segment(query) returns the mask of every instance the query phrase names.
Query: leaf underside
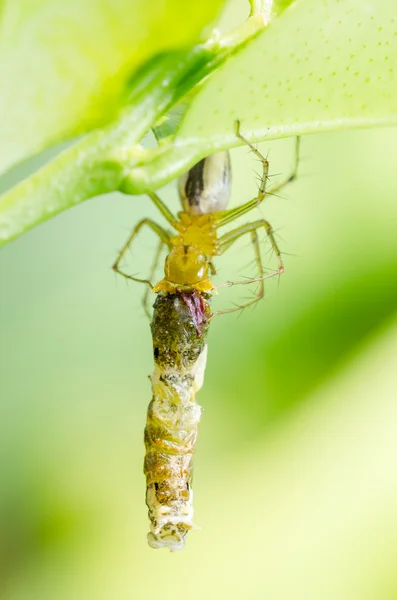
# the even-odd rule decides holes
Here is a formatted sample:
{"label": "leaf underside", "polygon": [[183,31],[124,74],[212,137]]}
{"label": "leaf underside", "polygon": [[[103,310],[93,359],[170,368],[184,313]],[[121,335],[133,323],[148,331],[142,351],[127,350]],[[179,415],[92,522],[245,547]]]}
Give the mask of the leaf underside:
{"label": "leaf underside", "polygon": [[[191,53],[171,55],[162,79],[160,67],[162,58],[151,61],[141,79],[136,75],[134,83],[139,92],[116,120],[104,130],[91,133],[44,168],[0,198],[0,241],[4,243],[51,216],[91,197],[117,188],[133,195],[154,190],[169,182],[202,158],[215,151],[241,145],[235,134],[235,121],[240,120],[242,132],[251,142],[354,127],[378,126],[397,123],[397,18],[392,0],[300,0],[276,3],[280,16],[241,49],[233,35],[226,37],[228,43],[214,44],[210,53],[200,45]],[[119,63],[117,86],[109,85],[109,73],[99,79],[97,94],[88,98],[86,85],[79,89],[82,72],[73,53],[79,85],[74,76],[69,80],[70,68],[64,69],[64,87],[76,88],[73,94],[85,94],[85,103],[66,102],[55,99],[49,108],[45,92],[41,98],[17,98],[14,109],[10,108],[10,93],[5,93],[11,117],[0,142],[0,157],[5,165],[27,155],[68,132],[88,129],[107,115],[119,113],[126,100],[126,68],[149,52],[147,43],[133,58],[124,56],[122,42],[112,60]],[[188,33],[172,39],[174,44],[194,38],[219,8],[221,2],[216,3],[216,9],[207,2],[195,25],[190,24]],[[145,131],[156,124],[159,137],[166,136],[159,148],[136,153],[132,147]],[[164,30],[156,20],[150,32],[162,30],[152,51],[167,47],[168,36],[164,32],[170,21],[163,22]],[[229,58],[212,75],[200,83],[200,79],[213,69],[218,54]],[[58,128],[43,126],[43,115],[46,111],[47,124],[59,118]],[[90,46],[95,62],[99,64],[104,57]],[[194,91],[183,106],[183,96],[196,86]],[[171,119],[158,117],[170,110],[173,104]],[[26,118],[27,123],[17,122],[14,116]],[[84,54],[85,49],[77,44],[75,51]],[[146,106],[152,107],[144,114],[141,108]],[[174,0],[170,14],[179,3]]]}
{"label": "leaf underside", "polygon": [[[138,67],[157,53],[190,46],[199,41],[205,27],[217,17],[225,0],[202,0],[198,3],[181,0],[153,0],[149,3],[138,0],[71,0],[62,3],[57,0],[22,0],[15,2],[8,0],[2,7],[0,29],[1,40],[0,79],[1,83],[0,110],[2,117],[0,141],[0,171],[4,171],[14,164],[55,143],[87,131],[112,119],[119,109],[131,76]],[[183,16],[183,28],[179,23]]]}
{"label": "leaf underside", "polygon": [[[325,0],[302,0],[291,6],[255,39],[215,72],[193,99],[181,123],[173,145],[150,164],[136,175],[136,190],[144,189],[144,177],[151,187],[159,187],[168,181],[163,178],[166,171],[173,177],[201,158],[217,150],[241,145],[235,136],[235,121],[240,121],[245,136],[252,141],[257,141],[357,127],[397,124],[397,17],[394,3],[390,0],[349,0],[329,2]],[[172,163],[178,167],[170,173]]]}

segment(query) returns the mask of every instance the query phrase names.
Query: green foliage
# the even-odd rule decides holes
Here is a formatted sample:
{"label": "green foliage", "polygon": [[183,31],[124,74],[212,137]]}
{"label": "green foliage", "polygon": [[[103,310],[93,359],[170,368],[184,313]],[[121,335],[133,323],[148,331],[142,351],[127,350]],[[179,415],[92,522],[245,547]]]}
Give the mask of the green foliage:
{"label": "green foliage", "polygon": [[[152,0],[146,3],[139,0],[93,0],[60,2],[56,0],[20,0],[6,3],[1,15],[2,54],[0,64],[0,78],[2,82],[0,98],[0,112],[2,119],[0,142],[0,171],[54,143],[92,129],[113,119],[125,100],[124,96],[131,76],[137,68],[157,53],[188,47],[199,40],[205,26],[217,17],[224,0],[204,0],[199,3],[180,0]],[[184,26],[180,27],[178,21],[183,18]]]}
{"label": "green foliage", "polygon": [[[106,126],[88,135],[36,174],[0,198],[0,242],[5,243],[40,222],[75,204],[99,194],[118,189],[133,194],[155,189],[168,182],[208,153],[238,144],[234,134],[234,123],[237,118],[242,122],[244,132],[252,141],[351,127],[397,123],[397,77],[393,57],[397,56],[397,28],[391,0],[348,0],[331,4],[325,1],[277,2],[274,8],[278,17],[254,39],[264,20],[259,11],[270,3],[252,2],[253,16],[237,30],[221,39],[211,38],[204,44],[193,46],[205,24],[214,19],[222,2],[185,3],[175,0],[170,3],[126,3],[121,0],[115,4],[86,2],[82,8],[77,1],[64,5],[59,15],[55,9],[57,1],[27,3],[19,21],[13,20],[13,9],[7,4],[3,12],[4,46],[6,50],[1,66],[5,83],[1,97],[4,126],[0,144],[3,168],[53,143],[108,122]],[[199,87],[183,113],[182,123],[159,133],[169,138],[157,149],[143,153],[132,146],[177,102],[224,62],[223,66]],[[180,46],[191,47],[174,52],[170,50]],[[183,29],[177,22],[183,14]]]}
{"label": "green foliage", "polygon": [[[206,597],[284,600],[392,600],[396,599],[397,507],[396,445],[397,419],[395,360],[397,349],[396,131],[392,128],[304,137],[298,179],[277,197],[269,196],[260,211],[274,226],[287,269],[280,282],[268,281],[265,300],[239,318],[221,317],[210,324],[207,378],[198,400],[205,408],[200,428],[195,477],[196,521],[203,529],[192,536],[184,553],[176,557],[146,548],[147,523],[142,472],[144,414],[151,394],[146,376],[153,367],[149,325],[142,317],[139,287],[118,281],[110,267],[129,227],[152,211],[149,204],[117,193],[81,206],[2,249],[0,255],[0,440],[0,593],[16,600],[122,599],[152,596],[168,600],[181,593],[194,600]],[[4,243],[42,221],[92,196],[119,188],[133,193],[161,186],[208,151],[236,145],[233,128],[236,117],[251,140],[396,122],[395,83],[397,26],[394,0],[275,1],[278,17],[253,40],[261,24],[258,15],[218,42],[198,43],[199,33],[218,11],[217,2],[128,2],[155,20],[154,6],[177,11],[164,19],[163,40],[157,30],[138,61],[131,38],[137,13],[117,12],[122,4],[114,0],[114,15],[97,36],[85,15],[106,9],[107,1],[80,1],[74,19],[84,24],[67,39],[64,20],[46,21],[43,0],[0,2],[8,33],[1,41],[11,66],[0,65],[11,81],[1,89],[3,158],[7,165],[78,132],[86,132],[69,148],[0,199],[0,236]],[[232,152],[234,205],[256,194],[252,154],[240,147]],[[251,275],[252,247],[244,243],[227,253],[218,266],[218,282]],[[143,233],[130,256],[131,272],[149,273],[154,240]],[[289,172],[292,142],[283,140],[270,144],[270,175]],[[10,57],[24,39],[35,64],[21,72]],[[153,126],[161,142],[155,150],[145,150],[137,143]],[[228,290],[213,299],[215,308],[229,308],[233,299]],[[97,93],[92,97],[86,61],[96,66]],[[37,29],[55,61],[30,40]],[[77,4],[51,0],[62,15],[76,9]],[[160,194],[171,207],[176,193],[170,186]],[[66,103],[60,89],[68,90],[80,103]],[[262,238],[263,258],[270,269],[273,261]],[[56,99],[53,106],[39,103],[39,95]],[[108,78],[107,56],[118,76]],[[269,3],[251,1],[254,10]],[[25,35],[11,37],[17,26]],[[28,101],[34,88],[37,102]]]}
{"label": "green foliage", "polygon": [[394,3],[389,0],[366,2],[359,0],[348,0],[332,3],[315,0],[302,0],[276,20],[235,56],[230,58],[206,83],[191,103],[173,144],[156,158],[155,152],[149,153],[144,170],[131,172],[131,190],[142,191],[160,186],[196,160],[219,149],[238,145],[234,132],[235,119],[240,119],[245,136],[254,141],[357,127],[364,127],[397,123],[397,66],[397,23]]}

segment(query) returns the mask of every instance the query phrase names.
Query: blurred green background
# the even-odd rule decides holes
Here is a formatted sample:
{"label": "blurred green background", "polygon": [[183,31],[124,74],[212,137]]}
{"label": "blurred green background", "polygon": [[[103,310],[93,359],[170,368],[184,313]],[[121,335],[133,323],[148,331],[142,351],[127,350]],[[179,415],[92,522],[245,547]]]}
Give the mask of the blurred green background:
{"label": "blurred green background", "polygon": [[[126,283],[109,269],[131,226],[144,216],[160,219],[146,197],[102,196],[66,212],[0,250],[1,361],[0,595],[15,600],[123,600],[146,597],[241,598],[348,600],[391,600],[397,598],[397,401],[397,235],[396,128],[303,137],[299,179],[245,219],[267,217],[275,227],[286,265],[285,276],[267,283],[265,300],[251,310],[215,319],[211,326],[206,382],[197,399],[204,408],[195,463],[195,522],[203,528],[190,534],[183,552],[152,551],[146,544],[147,520],[142,469],[145,414],[150,397],[149,375],[152,369],[150,330],[140,305],[141,286]],[[255,160],[244,147],[233,151],[233,206],[255,195]],[[247,238],[231,249],[220,263],[218,281],[252,274],[252,251]],[[285,140],[261,146],[269,155],[272,174],[288,173],[292,163],[293,141]],[[129,269],[144,273],[150,263],[156,242],[150,234],[141,236],[131,252]],[[171,207],[177,208],[175,185],[160,191]],[[227,308],[235,296],[225,289],[215,303]],[[263,239],[265,265],[275,263]],[[238,288],[239,298],[246,297],[246,290]]]}

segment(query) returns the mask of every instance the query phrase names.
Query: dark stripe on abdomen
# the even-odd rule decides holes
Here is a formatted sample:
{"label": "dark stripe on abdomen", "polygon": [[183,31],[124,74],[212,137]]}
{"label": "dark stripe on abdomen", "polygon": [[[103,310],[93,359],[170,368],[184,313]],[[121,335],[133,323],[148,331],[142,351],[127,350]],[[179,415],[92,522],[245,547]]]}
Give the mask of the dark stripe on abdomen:
{"label": "dark stripe on abdomen", "polygon": [[198,206],[200,202],[201,195],[203,191],[204,187],[204,173],[205,159],[203,159],[195,165],[189,170],[187,179],[185,187],[185,193],[188,200],[190,206]]}

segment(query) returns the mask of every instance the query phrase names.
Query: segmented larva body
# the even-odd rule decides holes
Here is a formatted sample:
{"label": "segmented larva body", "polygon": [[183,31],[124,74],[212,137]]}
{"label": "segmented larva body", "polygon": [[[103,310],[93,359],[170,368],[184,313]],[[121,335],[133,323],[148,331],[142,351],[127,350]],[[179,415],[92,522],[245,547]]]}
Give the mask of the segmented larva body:
{"label": "segmented larva body", "polygon": [[194,291],[174,294],[160,293],[156,299],[151,327],[152,332],[155,366],[152,378],[153,397],[148,409],[145,437],[146,453],[144,467],[147,483],[146,498],[151,526],[147,541],[152,548],[168,547],[171,551],[182,549],[187,532],[194,527],[193,523],[192,460],[202,408],[195,401],[196,392],[201,388],[203,382],[207,351],[206,336],[208,328],[207,318],[210,313],[208,295]]}

